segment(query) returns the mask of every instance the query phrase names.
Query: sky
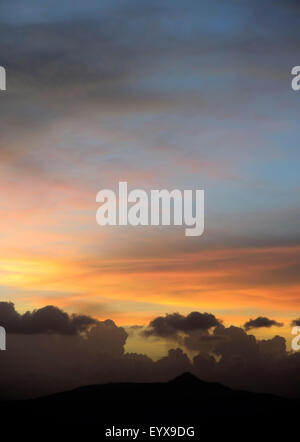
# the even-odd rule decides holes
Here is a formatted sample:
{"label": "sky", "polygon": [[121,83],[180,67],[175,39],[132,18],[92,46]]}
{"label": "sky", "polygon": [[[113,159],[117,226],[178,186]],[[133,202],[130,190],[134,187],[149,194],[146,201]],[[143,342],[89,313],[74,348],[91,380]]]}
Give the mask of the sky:
{"label": "sky", "polygon": [[[0,295],[3,302],[13,302],[20,313],[53,305],[67,312],[88,315],[99,320],[110,319],[123,326],[147,326],[154,318],[167,313],[211,312],[227,324],[241,326],[251,318],[262,316],[282,322],[281,335],[290,337],[291,321],[300,316],[299,138],[300,95],[291,89],[291,68],[299,64],[300,12],[298,1],[223,1],[218,3],[206,1],[72,1],[2,0],[0,7],[0,64],[7,70],[7,90],[0,95]],[[185,237],[181,227],[100,227],[96,222],[96,194],[102,188],[117,189],[118,181],[127,181],[130,189],[205,189],[205,231],[201,237]],[[169,345],[161,341],[150,344],[144,338],[129,335],[127,345],[131,352],[141,350],[154,356],[162,355]],[[264,338],[273,336],[278,330],[268,326],[253,332]]]}

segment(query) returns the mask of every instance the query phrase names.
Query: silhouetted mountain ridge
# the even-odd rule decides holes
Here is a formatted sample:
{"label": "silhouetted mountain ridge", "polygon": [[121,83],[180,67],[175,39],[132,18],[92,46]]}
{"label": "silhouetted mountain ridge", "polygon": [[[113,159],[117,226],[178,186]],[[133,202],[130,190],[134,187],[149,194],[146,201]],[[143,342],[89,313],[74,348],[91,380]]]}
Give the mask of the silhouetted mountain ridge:
{"label": "silhouetted mountain ridge", "polygon": [[[296,418],[300,401],[283,398],[267,394],[260,394],[233,390],[218,383],[210,383],[202,381],[190,373],[184,373],[168,382],[146,383],[112,383],[84,386],[69,391],[31,400],[4,402],[0,404],[3,419],[13,417],[24,424],[34,416],[43,425],[61,426],[62,425],[91,426],[95,425],[98,429],[113,425],[118,427],[133,426],[137,427],[167,425],[188,425],[199,426],[203,434],[215,425],[216,420],[227,425],[245,419],[246,425],[250,421],[252,426],[258,423],[267,429],[269,425],[277,425],[291,422]],[[213,431],[221,431],[221,427],[216,427]]]}

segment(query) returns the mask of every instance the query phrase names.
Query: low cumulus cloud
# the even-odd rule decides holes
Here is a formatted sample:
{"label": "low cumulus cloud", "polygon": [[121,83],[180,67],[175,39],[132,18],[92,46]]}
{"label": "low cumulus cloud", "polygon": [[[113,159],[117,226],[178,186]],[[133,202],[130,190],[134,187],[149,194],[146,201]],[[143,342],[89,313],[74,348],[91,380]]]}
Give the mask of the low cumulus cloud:
{"label": "low cumulus cloud", "polygon": [[292,326],[300,326],[300,318],[296,319],[294,319],[291,323]]}
{"label": "low cumulus cloud", "polygon": [[33,310],[32,312],[28,311],[22,315],[17,312],[13,303],[0,302],[0,324],[5,328],[8,333],[27,334],[52,333],[71,335],[86,331],[91,325],[95,325],[98,321],[90,316],[74,314],[70,316],[58,308],[50,305],[39,309]]}
{"label": "low cumulus cloud", "polygon": [[180,332],[190,332],[196,330],[207,330],[220,324],[219,320],[211,313],[192,312],[186,316],[184,316],[178,313],[168,314],[164,316],[160,316],[152,320],[149,325],[147,329],[143,332],[146,337],[150,336],[167,337],[174,337]]}
{"label": "low cumulus cloud", "polygon": [[251,319],[244,324],[245,331],[246,330],[248,330],[258,328],[262,328],[264,327],[269,328],[274,326],[278,327],[282,327],[284,323],[280,323],[275,320],[260,316],[255,319]]}

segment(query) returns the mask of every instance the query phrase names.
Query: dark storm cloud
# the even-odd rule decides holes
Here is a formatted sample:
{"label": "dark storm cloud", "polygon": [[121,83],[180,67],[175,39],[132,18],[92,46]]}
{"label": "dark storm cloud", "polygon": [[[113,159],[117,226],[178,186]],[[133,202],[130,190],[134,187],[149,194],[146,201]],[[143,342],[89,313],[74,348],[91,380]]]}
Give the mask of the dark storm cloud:
{"label": "dark storm cloud", "polygon": [[222,335],[210,334],[208,330],[195,330],[189,332],[183,337],[179,337],[178,342],[180,342],[185,348],[194,352],[198,351],[205,354],[209,354],[215,348],[216,344],[225,339]]}
{"label": "dark storm cloud", "polygon": [[277,335],[271,339],[264,340],[258,341],[259,347],[262,353],[262,354],[267,355],[273,357],[282,357],[286,355],[286,342],[284,338]]}
{"label": "dark storm cloud", "polygon": [[[199,354],[193,359],[194,373],[206,381],[217,381],[236,389],[245,389],[250,391],[274,393],[282,395],[296,396],[300,395],[299,383],[297,381],[297,372],[300,368],[300,353],[288,353],[286,347],[286,340],[282,337],[276,336],[271,339],[263,340],[259,340],[255,337],[247,334],[242,328],[231,326],[228,328],[221,326],[215,328],[213,334],[221,339],[216,339],[208,351],[200,350]],[[212,356],[217,355],[218,359]]]}
{"label": "dark storm cloud", "polygon": [[270,319],[266,317],[258,317],[255,319],[251,319],[244,324],[244,326],[245,330],[249,330],[252,329],[265,327],[268,328],[273,327],[271,326],[282,327],[284,323],[280,323],[275,320]]}
{"label": "dark storm cloud", "polygon": [[300,318],[293,320],[291,323],[292,326],[300,326]]}
{"label": "dark storm cloud", "polygon": [[46,306],[40,309],[34,310],[31,312],[28,311],[22,315],[16,311],[13,303],[0,302],[0,324],[6,329],[7,333],[30,334],[52,333],[69,335],[73,335],[87,330],[91,326],[97,324],[98,321],[86,315],[69,315],[58,308],[53,306]]}
{"label": "dark storm cloud", "polygon": [[189,332],[195,330],[206,330],[212,327],[219,325],[220,323],[213,314],[196,312],[192,312],[186,316],[184,316],[178,313],[170,314],[166,314],[163,318],[163,316],[158,317],[151,321],[147,329],[143,332],[145,336],[175,337],[178,332]]}

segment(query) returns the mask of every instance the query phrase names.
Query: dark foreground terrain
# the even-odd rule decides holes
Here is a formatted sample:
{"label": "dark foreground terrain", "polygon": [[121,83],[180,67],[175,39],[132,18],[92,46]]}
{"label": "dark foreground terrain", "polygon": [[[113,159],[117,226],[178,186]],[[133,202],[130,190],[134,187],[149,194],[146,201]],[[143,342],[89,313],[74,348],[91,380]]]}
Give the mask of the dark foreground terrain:
{"label": "dark foreground terrain", "polygon": [[[66,432],[69,438],[83,433],[86,439],[93,432],[93,438],[97,440],[205,440],[227,437],[237,440],[249,438],[259,441],[264,437],[282,436],[285,440],[292,437],[293,433],[297,434],[300,423],[297,415],[300,411],[300,401],[281,398],[274,396],[232,390],[216,383],[206,383],[187,373],[167,383],[128,383],[95,385],[84,387],[42,398],[20,401],[1,401],[0,406],[2,427],[9,426],[13,431],[19,429],[24,435],[33,436],[33,432],[39,427],[41,440],[50,433],[62,436]],[[140,429],[136,437],[128,429]],[[194,427],[194,432],[190,429],[187,434],[188,427]],[[150,427],[159,428],[151,431]],[[184,428],[178,431],[178,427]]]}

